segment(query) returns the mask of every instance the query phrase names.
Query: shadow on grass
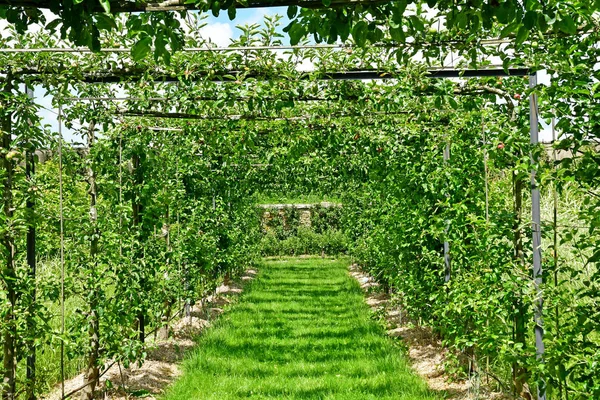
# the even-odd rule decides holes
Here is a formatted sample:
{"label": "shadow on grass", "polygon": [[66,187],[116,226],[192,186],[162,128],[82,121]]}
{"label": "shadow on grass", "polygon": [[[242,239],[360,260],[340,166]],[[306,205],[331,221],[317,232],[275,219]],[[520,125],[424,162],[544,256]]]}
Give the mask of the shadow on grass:
{"label": "shadow on grass", "polygon": [[184,375],[164,397],[169,400],[210,399],[338,399],[342,400],[389,399],[436,399],[422,380],[412,373],[401,351],[372,318],[359,286],[347,274],[347,262],[313,259],[304,259],[293,262],[289,260],[268,262],[261,270],[261,275],[249,294],[204,335],[198,339],[198,346],[186,362]]}

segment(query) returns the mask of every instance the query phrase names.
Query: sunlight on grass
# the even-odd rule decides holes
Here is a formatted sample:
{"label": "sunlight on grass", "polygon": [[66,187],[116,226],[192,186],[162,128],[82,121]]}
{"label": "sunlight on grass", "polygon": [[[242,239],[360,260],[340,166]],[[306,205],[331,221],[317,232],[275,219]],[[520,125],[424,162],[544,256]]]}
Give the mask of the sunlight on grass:
{"label": "sunlight on grass", "polygon": [[348,261],[312,259],[270,261],[262,266],[259,278],[240,302],[224,315],[216,326],[199,339],[199,347],[186,362],[184,375],[165,396],[166,400],[255,398],[260,399],[434,399],[423,381],[410,370],[400,349],[384,333],[382,328],[370,318],[370,311],[364,302],[360,286],[347,275]]}

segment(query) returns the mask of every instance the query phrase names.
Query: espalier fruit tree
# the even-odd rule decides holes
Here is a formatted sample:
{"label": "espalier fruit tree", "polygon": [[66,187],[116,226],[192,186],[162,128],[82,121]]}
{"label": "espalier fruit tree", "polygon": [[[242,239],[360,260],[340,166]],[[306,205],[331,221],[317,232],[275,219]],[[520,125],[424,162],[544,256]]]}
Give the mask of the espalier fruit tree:
{"label": "espalier fruit tree", "polygon": [[[488,376],[500,389],[524,398],[546,393],[551,398],[590,399],[599,398],[600,257],[598,171],[598,61],[597,2],[575,1],[395,2],[312,3],[314,9],[290,6],[286,30],[292,43],[308,43],[308,34],[317,41],[345,41],[344,48],[297,47],[280,54],[265,48],[233,51],[182,51],[207,45],[194,31],[185,36],[177,10],[151,11],[157,5],[125,1],[46,1],[0,2],[0,14],[12,24],[0,39],[1,203],[0,219],[2,386],[3,398],[34,397],[64,377],[83,371],[86,379],[78,395],[90,399],[105,365],[115,361],[128,365],[144,361],[146,337],[167,331],[170,319],[257,260],[260,227],[255,205],[257,196],[333,195],[344,203],[340,220],[352,255],[398,299],[410,321],[429,326],[450,350],[446,368],[457,376]],[[529,186],[532,168],[542,189],[544,284],[537,291],[531,276],[532,252]],[[25,87],[43,88],[53,99],[61,126],[69,127],[80,136],[81,146],[64,143],[60,136],[41,125],[39,107],[25,92]],[[276,46],[284,43],[278,31],[279,17],[268,17],[263,24],[244,26],[233,46]],[[431,66],[446,62],[452,51],[455,68],[489,68],[489,60],[501,61],[496,76],[433,80]],[[529,144],[531,95],[539,100],[539,115],[559,135],[552,147]],[[542,293],[546,352],[541,360],[533,346],[534,314]],[[549,84],[529,88],[528,77],[508,76],[509,67],[548,72]],[[78,47],[132,49],[118,52],[56,52],[24,50],[61,47],[60,36]],[[240,3],[185,3],[177,7],[234,14]],[[28,24],[44,19],[44,6],[58,16],[39,32],[23,33]],[[31,248],[31,231],[36,239],[35,270],[26,251]],[[370,80],[331,79],[367,71]],[[309,59],[315,71],[300,73],[297,67]],[[64,362],[50,356],[63,348]]]}

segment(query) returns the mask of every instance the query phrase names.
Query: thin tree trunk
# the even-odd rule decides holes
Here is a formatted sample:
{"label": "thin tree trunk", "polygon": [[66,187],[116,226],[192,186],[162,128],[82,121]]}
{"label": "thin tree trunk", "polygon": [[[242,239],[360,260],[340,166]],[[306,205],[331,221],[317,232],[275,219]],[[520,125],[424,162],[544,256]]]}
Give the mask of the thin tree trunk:
{"label": "thin tree trunk", "polygon": [[[5,251],[5,264],[2,273],[6,287],[8,301],[10,305],[4,317],[5,331],[3,338],[3,368],[4,374],[3,379],[2,396],[3,400],[14,400],[16,396],[16,320],[15,308],[17,300],[16,283],[16,266],[15,262],[16,250],[14,231],[11,220],[14,214],[13,193],[14,162],[9,155],[12,139],[11,132],[12,126],[11,113],[2,115],[2,157],[4,170],[3,189],[3,210],[8,226],[1,240]],[[10,95],[12,88],[9,75],[4,92]]]}
{"label": "thin tree trunk", "polygon": [[[514,235],[514,257],[519,268],[524,268],[523,239],[523,234],[521,229],[522,223],[522,209],[523,187],[523,181],[513,175],[514,207],[514,212],[515,218],[513,227]],[[526,306],[523,302],[523,293],[519,290],[515,295],[516,298],[513,306],[515,314],[514,319],[514,337],[515,343],[520,343],[525,349],[526,345],[526,328],[527,310]],[[517,361],[513,362],[513,382],[515,393],[521,395],[525,392],[527,380],[528,371],[524,364]]]}
{"label": "thin tree trunk", "polygon": [[[35,330],[34,313],[36,298],[36,234],[35,211],[35,197],[32,186],[31,191],[27,198],[26,202],[28,226],[26,245],[27,251],[26,250],[27,263],[29,267],[29,276],[33,285],[30,290],[29,297],[30,316],[27,319],[27,328],[31,335]],[[36,400],[36,354],[35,337],[30,337],[27,344],[26,389],[26,400]],[[29,142],[25,158],[26,177],[29,184],[32,184],[35,173],[35,148]],[[26,92],[31,99],[33,99],[33,89],[26,87]]]}
{"label": "thin tree trunk", "polygon": [[[168,339],[169,335],[169,324],[172,314],[172,308],[175,303],[175,297],[167,294],[166,298],[164,302],[164,307],[165,311],[162,317],[162,325],[159,336],[162,339]],[[165,223],[163,224],[162,233],[164,235],[166,248],[167,253],[170,254],[172,250],[171,246],[170,235],[170,209],[167,203],[165,213]],[[168,263],[171,261],[167,258],[166,262]],[[172,278],[167,276],[164,278]]]}
{"label": "thin tree trunk", "polygon": [[[33,285],[30,294],[30,315],[27,319],[27,328],[32,334],[35,330],[35,323],[33,317],[33,310],[35,309],[36,295],[36,241],[35,208],[34,195],[30,194],[27,198],[26,205],[28,212],[27,253],[27,261],[29,268],[29,275]],[[26,398],[29,400],[36,400],[36,395],[35,391],[36,383],[36,353],[35,340],[32,336],[27,344],[28,350],[26,375],[27,381]],[[31,182],[35,173],[35,149],[28,149],[26,156],[26,173],[27,179]]]}
{"label": "thin tree trunk", "polygon": [[[138,241],[142,240],[141,226],[143,210],[143,206],[140,199],[141,193],[140,189],[143,178],[142,171],[140,170],[141,164],[139,156],[135,153],[132,157],[132,164],[134,179],[134,184],[135,188],[133,192],[132,203],[133,225],[137,232],[136,233],[138,237]],[[139,341],[143,343],[145,340],[145,311],[144,313],[143,305],[138,313],[137,320],[139,335]],[[143,256],[140,250],[140,243],[137,244],[138,250],[137,258],[139,261]],[[143,276],[140,284],[143,291],[144,289],[145,283]]]}
{"label": "thin tree trunk", "polygon": [[[86,291],[91,294],[89,305],[88,320],[89,348],[87,356],[87,363],[84,375],[84,383],[86,384],[81,393],[81,400],[89,400],[93,399],[94,392],[99,379],[99,346],[100,342],[99,337],[99,323],[97,291],[93,282]],[[90,197],[90,222],[92,230],[90,245],[90,263],[92,270],[91,279],[95,282],[96,273],[99,236],[97,208],[97,190],[96,175],[91,163],[91,159],[88,159],[87,176],[89,188],[88,193]],[[92,121],[89,126],[87,138],[88,149],[92,149],[95,139],[95,125]]]}

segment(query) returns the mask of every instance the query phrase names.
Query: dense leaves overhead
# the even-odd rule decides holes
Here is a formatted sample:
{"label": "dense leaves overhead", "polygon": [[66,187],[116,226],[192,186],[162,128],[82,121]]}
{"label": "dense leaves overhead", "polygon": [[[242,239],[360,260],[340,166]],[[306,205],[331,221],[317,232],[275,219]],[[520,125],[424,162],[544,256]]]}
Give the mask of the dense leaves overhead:
{"label": "dense leaves overhead", "polygon": [[[535,42],[548,35],[573,35],[595,29],[598,21],[594,13],[600,6],[599,1],[585,0],[554,1],[478,0],[459,3],[447,0],[407,1],[408,0],[351,2],[325,0],[321,2],[301,1],[289,6],[287,14],[291,21],[285,29],[292,44],[298,44],[309,38],[317,42],[335,43],[339,40],[345,42],[351,38],[357,46],[385,42],[397,45],[409,44],[413,54],[423,49],[427,57],[436,57],[454,47],[465,51],[487,38],[511,37],[518,48],[528,39]],[[41,23],[49,33],[59,29],[61,37],[76,45],[98,50],[102,47],[102,31],[120,31],[118,14],[126,13],[128,35],[136,41],[131,53],[136,60],[153,51],[156,58],[168,62],[171,55],[181,48],[184,38],[181,22],[188,8],[217,15],[226,9],[230,19],[235,19],[236,9],[251,6],[268,6],[287,5],[291,3],[206,0],[196,1],[176,1],[161,5],[143,2],[104,0],[79,0],[75,1],[41,0],[0,1],[0,16],[15,26],[18,32],[24,32],[31,23]],[[41,9],[47,9],[53,12],[58,18],[47,21]],[[397,51],[397,59],[405,59],[405,52]]]}

